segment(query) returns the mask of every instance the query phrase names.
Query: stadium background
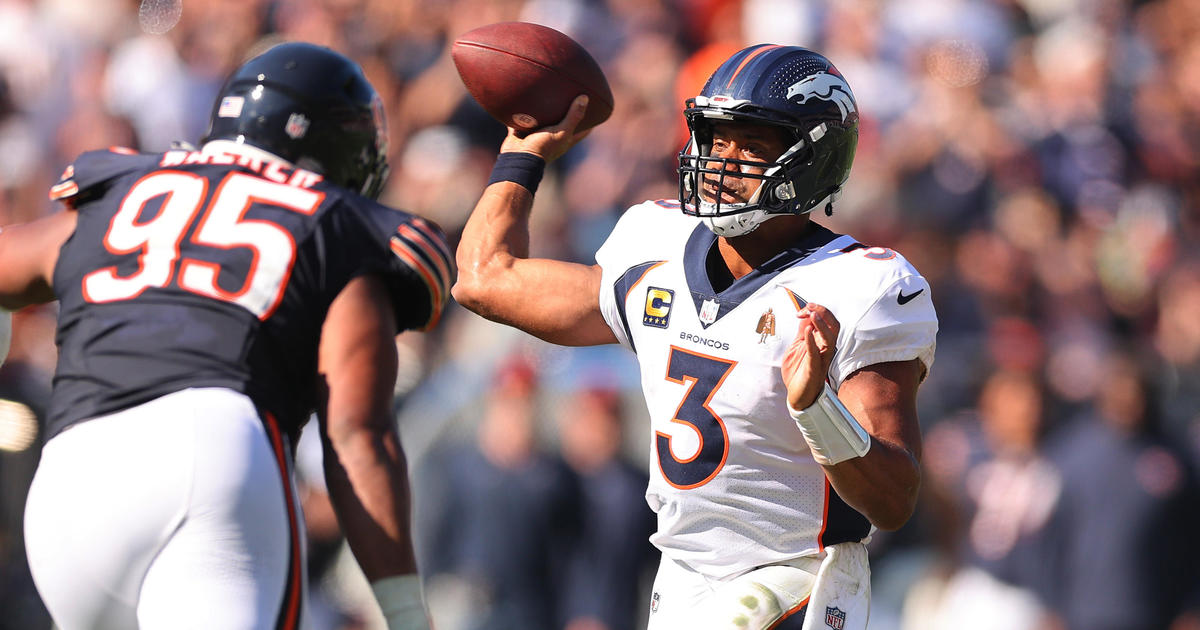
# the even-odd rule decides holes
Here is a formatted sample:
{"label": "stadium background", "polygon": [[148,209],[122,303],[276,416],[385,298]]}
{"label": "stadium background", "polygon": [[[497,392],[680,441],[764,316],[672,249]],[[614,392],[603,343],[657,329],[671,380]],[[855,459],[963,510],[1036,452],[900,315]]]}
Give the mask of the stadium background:
{"label": "stadium background", "polygon": [[[53,212],[45,193],[71,158],[85,150],[121,144],[151,152],[200,137],[220,81],[246,56],[277,40],[306,40],[331,46],[361,63],[388,106],[393,172],[383,200],[437,220],[454,238],[484,185],[503,130],[469,100],[448,57],[449,41],[475,26],[509,19],[544,23],[574,36],[603,64],[617,101],[615,115],[550,172],[537,197],[532,239],[538,254],[587,263],[623,209],[644,199],[675,197],[675,155],[685,140],[680,106],[724,56],[750,42],[794,43],[821,50],[849,77],[863,115],[858,155],[847,191],[827,226],[902,252],[929,278],[941,325],[936,363],[919,396],[926,441],[923,502],[910,525],[872,540],[876,569],[872,630],[923,628],[1046,628],[1086,607],[1104,610],[1120,599],[1089,585],[1107,570],[1136,605],[1145,628],[1200,628],[1200,572],[1194,564],[1197,501],[1191,471],[1200,461],[1200,75],[1200,3],[1188,0],[179,0],[0,0],[0,226]],[[563,454],[565,422],[580,412],[580,393],[620,403],[622,457],[640,468],[646,464],[645,420],[632,357],[618,348],[576,350],[547,346],[452,307],[432,335],[404,335],[397,412],[416,477],[422,564],[450,577],[431,588],[440,629],[465,629],[476,600],[454,580],[446,544],[470,550],[470,541],[435,541],[443,527],[432,518],[453,491],[440,467],[455,463],[491,414],[525,416],[534,447],[552,460]],[[12,353],[1,374],[0,429],[0,629],[49,627],[27,574],[21,542],[21,508],[40,444],[35,420],[46,403],[55,358],[53,305],[16,314]],[[373,627],[377,621],[359,612],[364,592],[321,501],[320,479],[308,474],[309,528],[325,565],[313,581],[323,628]],[[1155,592],[1147,575],[1167,575],[1179,594]],[[311,453],[301,448],[300,471],[313,470]],[[629,578],[646,589],[644,571]]]}

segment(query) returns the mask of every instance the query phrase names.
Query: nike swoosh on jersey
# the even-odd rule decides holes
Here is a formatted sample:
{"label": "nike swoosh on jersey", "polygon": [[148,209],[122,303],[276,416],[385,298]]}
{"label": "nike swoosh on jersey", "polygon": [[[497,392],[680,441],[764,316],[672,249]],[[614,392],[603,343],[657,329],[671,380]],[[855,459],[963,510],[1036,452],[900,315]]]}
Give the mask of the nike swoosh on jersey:
{"label": "nike swoosh on jersey", "polygon": [[922,293],[923,293],[924,289],[922,288],[915,292],[906,296],[902,289],[898,294],[897,300],[898,304],[903,305],[909,302],[916,297]]}

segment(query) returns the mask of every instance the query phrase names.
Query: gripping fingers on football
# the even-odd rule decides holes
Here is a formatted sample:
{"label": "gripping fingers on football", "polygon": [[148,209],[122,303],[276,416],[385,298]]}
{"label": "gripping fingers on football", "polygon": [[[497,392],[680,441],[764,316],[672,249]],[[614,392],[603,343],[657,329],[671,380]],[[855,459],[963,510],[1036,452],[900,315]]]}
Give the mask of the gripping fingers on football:
{"label": "gripping fingers on football", "polygon": [[524,131],[510,127],[507,136],[502,145],[501,152],[520,151],[532,153],[541,157],[549,164],[560,157],[590,133],[591,129],[578,133],[574,132],[586,113],[588,101],[587,95],[581,95],[575,98],[563,119],[554,125],[531,131]]}
{"label": "gripping fingers on football", "polygon": [[574,134],[574,131],[583,119],[586,114],[589,98],[586,94],[581,94],[574,99],[564,118],[555,125],[546,129],[557,134],[564,134],[573,138],[581,138],[590,133],[590,129],[584,131],[579,134]]}

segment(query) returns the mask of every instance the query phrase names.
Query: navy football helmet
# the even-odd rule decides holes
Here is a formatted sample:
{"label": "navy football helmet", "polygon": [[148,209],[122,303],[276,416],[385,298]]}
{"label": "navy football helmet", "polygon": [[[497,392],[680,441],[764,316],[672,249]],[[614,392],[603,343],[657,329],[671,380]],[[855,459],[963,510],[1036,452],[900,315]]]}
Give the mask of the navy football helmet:
{"label": "navy football helmet", "polygon": [[[826,57],[801,47],[762,44],[745,48],[728,59],[713,73],[698,96],[687,100],[684,114],[691,134],[690,142],[679,155],[679,197],[684,214],[701,217],[717,235],[733,237],[750,232],[767,219],[783,214],[804,214],[823,204],[828,213],[850,173],[858,138],[858,108],[849,84]],[[728,158],[712,158],[713,126],[720,122],[739,122],[777,126],[783,130],[790,146],[760,174],[739,172],[746,166],[764,167],[764,163]],[[719,197],[709,201],[703,193],[705,177],[719,185],[726,175],[763,181],[752,199],[745,203],[722,203]]]}
{"label": "navy football helmet", "polygon": [[387,133],[381,100],[356,63],[331,49],[306,43],[282,43],[246,62],[231,75],[220,92],[213,107],[209,130],[202,141],[225,139],[246,143],[268,151],[300,167],[322,174],[326,179],[372,198],[380,193],[389,171],[387,151]]}

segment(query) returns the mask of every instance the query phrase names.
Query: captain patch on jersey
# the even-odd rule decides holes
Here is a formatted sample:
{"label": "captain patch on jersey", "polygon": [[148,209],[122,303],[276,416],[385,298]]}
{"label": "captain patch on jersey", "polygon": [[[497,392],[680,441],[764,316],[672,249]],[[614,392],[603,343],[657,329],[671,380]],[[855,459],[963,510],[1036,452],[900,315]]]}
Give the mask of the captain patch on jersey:
{"label": "captain patch on jersey", "polygon": [[668,328],[672,302],[674,298],[674,291],[650,286],[647,290],[643,320],[643,324],[658,328]]}

